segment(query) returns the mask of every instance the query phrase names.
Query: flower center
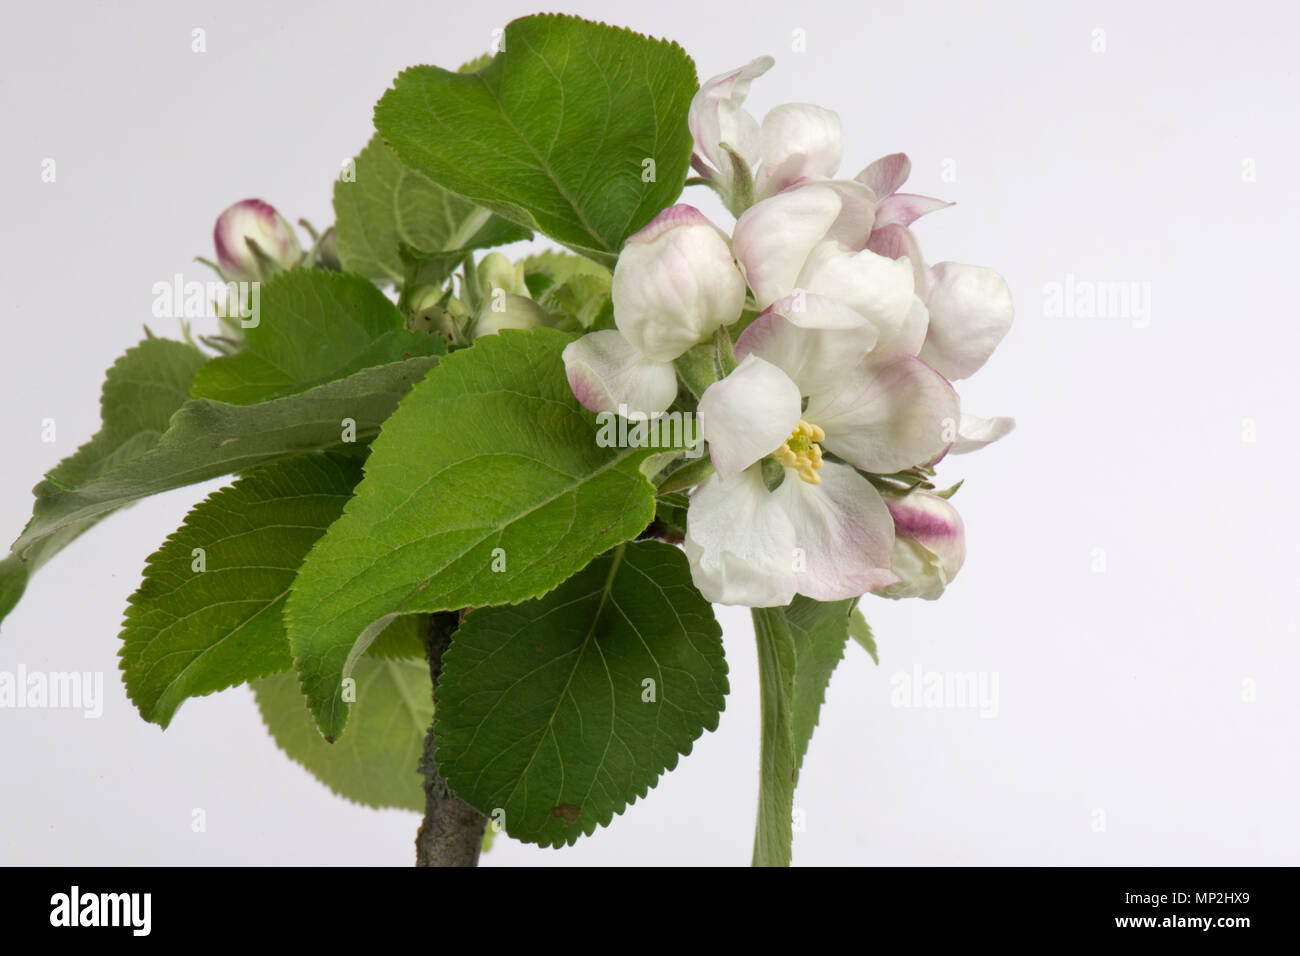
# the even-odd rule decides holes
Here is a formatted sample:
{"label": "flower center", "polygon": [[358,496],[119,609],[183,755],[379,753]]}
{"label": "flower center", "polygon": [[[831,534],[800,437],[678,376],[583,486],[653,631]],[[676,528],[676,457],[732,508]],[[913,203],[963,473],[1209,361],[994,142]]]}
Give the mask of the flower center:
{"label": "flower center", "polygon": [[811,484],[819,484],[821,479],[817,472],[823,464],[822,451],[819,442],[825,439],[825,433],[819,426],[800,420],[788,439],[772,454],[782,465],[794,469],[802,480]]}

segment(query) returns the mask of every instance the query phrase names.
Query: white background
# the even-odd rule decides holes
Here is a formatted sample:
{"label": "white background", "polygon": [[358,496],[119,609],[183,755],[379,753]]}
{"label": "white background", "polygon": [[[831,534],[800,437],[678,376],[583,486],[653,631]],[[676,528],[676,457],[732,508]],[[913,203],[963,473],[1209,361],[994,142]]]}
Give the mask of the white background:
{"label": "white background", "polygon": [[[830,106],[843,116],[847,175],[883,153],[907,150],[915,165],[908,189],[959,201],[917,227],[926,256],[994,266],[1008,278],[1018,307],[1016,325],[986,369],[959,387],[969,411],[1016,416],[1017,432],[983,453],[946,462],[942,477],[968,479],[955,501],[968,522],[969,560],[940,603],[864,601],[882,652],[878,668],[854,645],[834,677],[795,801],[808,821],[793,851],[796,864],[1142,864],[1297,863],[1297,548],[1294,276],[1298,203],[1296,111],[1300,18],[1293,3],[797,3],[646,1],[567,4],[566,9],[679,40],[706,77],[768,52],[779,62],[753,89],[754,112],[794,99]],[[18,534],[39,476],[94,432],[103,368],[140,337],[157,280],[204,276],[191,257],[211,254],[211,220],[228,203],[252,195],[325,226],[334,175],[368,138],[372,105],[400,69],[416,62],[454,66],[487,49],[493,29],[532,10],[526,2],[41,3],[12,8],[0,37],[0,363],[1,529]],[[188,702],[165,734],[138,718],[116,679],[117,624],[147,556],[211,485],[173,492],[111,517],[40,572],[0,635],[0,670],[103,670],[108,702],[99,721],[60,711],[0,711],[0,863],[410,864],[416,814],[362,809],[335,797],[275,749],[245,688]],[[757,693],[752,635],[744,612],[723,611],[732,689],[720,728],[612,826],[562,853],[500,840],[484,865],[747,863],[757,786]],[[891,675],[922,669],[997,673],[999,712],[891,707]],[[1151,319],[1045,317],[1044,290],[1070,273],[1078,280],[1149,283]],[[57,443],[40,442],[42,419],[57,420]],[[192,28],[206,29],[207,53],[191,53]],[[207,810],[208,832],[190,832],[194,807]],[[57,160],[57,182],[40,182],[44,158]],[[805,30],[807,53],[791,51],[794,30]],[[725,217],[701,189],[687,197]]]}

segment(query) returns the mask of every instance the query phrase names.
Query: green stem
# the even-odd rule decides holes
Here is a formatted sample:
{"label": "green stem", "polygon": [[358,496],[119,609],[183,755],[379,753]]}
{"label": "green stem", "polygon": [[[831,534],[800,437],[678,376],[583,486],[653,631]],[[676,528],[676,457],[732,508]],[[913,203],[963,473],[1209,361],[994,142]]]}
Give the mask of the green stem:
{"label": "green stem", "polygon": [[793,724],[795,657],[795,646],[783,608],[753,608],[752,612],[758,653],[761,712],[760,788],[753,854],[753,866],[788,866],[791,860],[793,799],[796,758]]}

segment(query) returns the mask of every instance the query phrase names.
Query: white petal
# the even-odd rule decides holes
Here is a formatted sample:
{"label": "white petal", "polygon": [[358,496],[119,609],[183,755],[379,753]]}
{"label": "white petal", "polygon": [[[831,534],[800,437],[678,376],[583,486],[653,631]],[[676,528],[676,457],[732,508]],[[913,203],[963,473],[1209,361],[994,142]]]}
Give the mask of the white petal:
{"label": "white petal", "polygon": [[906,227],[896,224],[875,226],[866,248],[880,255],[893,259],[907,257],[912,264],[914,276],[914,287],[916,294],[924,296],[929,279],[929,273],[914,234]]}
{"label": "white petal", "polygon": [[984,364],[1013,323],[1013,305],[1009,289],[1004,279],[992,269],[942,261],[931,269],[929,288],[925,297],[930,313],[929,329],[920,357],[949,379],[955,380],[969,377]]}
{"label": "white petal", "polygon": [[612,296],[615,323],[622,335],[648,359],[668,362],[713,334],[719,326],[733,322],[740,316],[745,296],[745,282],[733,258],[727,237],[696,208],[681,203],[662,211],[651,223],[629,238],[619,256],[613,273]]}
{"label": "white petal", "polygon": [[903,355],[863,362],[832,391],[812,396],[802,417],[826,431],[823,447],[869,473],[888,474],[936,459],[948,446],[960,414],[958,397],[945,379],[919,359]]}
{"label": "white petal", "polygon": [[841,213],[843,203],[835,190],[823,185],[815,185],[788,191],[759,202],[749,208],[738,220],[733,235],[735,252],[760,309],[792,293],[809,254],[822,241]]}
{"label": "white petal", "polygon": [[840,122],[838,114],[833,111],[809,104],[791,103],[775,107],[764,117],[760,136],[762,159],[756,182],[758,196],[771,196],[802,179],[828,179],[834,176],[839,167],[842,151]]}
{"label": "white petal", "polygon": [[949,450],[949,454],[961,454],[976,451],[1004,437],[1014,429],[1015,419],[1007,417],[983,418],[962,413],[957,433],[957,439]]}
{"label": "white petal", "polygon": [[875,487],[849,467],[827,462],[818,472],[822,483],[814,485],[803,481],[789,468],[783,483],[771,494],[787,514],[794,529],[795,546],[803,552],[796,577],[797,592],[818,601],[835,601],[859,596],[871,590],[899,581],[891,570],[895,528],[887,507]]}
{"label": "white petal", "polygon": [[[866,248],[876,224],[877,203],[875,193],[868,187],[855,181],[831,180],[821,184],[834,190],[841,200],[842,208],[836,219],[827,232],[826,238],[835,240],[854,251]],[[809,188],[810,184],[806,186],[798,186],[793,188]]]}
{"label": "white petal", "polygon": [[778,367],[752,355],[746,358],[725,378],[709,386],[700,398],[698,412],[702,434],[708,443],[712,462],[718,475],[725,479],[737,474],[777,449],[788,438],[800,419],[801,398],[798,386]]}
{"label": "white petal", "polygon": [[880,357],[896,354],[916,356],[924,344],[929,324],[929,311],[919,296],[914,295],[911,307],[903,324],[891,333],[881,337],[873,351],[875,356]]}
{"label": "white petal", "polygon": [[735,343],[735,354],[738,360],[754,355],[782,369],[797,385],[802,395],[810,395],[827,389],[856,366],[876,344],[878,336],[876,327],[848,306],[823,296],[797,294],[778,301],[749,325]]}
{"label": "white petal", "polygon": [[884,337],[892,337],[903,327],[912,309],[914,292],[914,273],[907,259],[890,259],[865,249],[857,252],[846,250],[836,242],[828,241],[820,244],[810,253],[798,280],[798,287],[812,293],[839,300],[854,309],[875,325]]}
{"label": "white petal", "polygon": [[714,603],[757,607],[786,606],[795,595],[795,533],[789,519],[764,486],[760,468],[751,468],[724,481],[712,475],[692,493],[688,509],[684,548],[690,564],[693,581],[705,598]]}
{"label": "white petal", "polygon": [[671,405],[677,394],[676,370],[672,364],[647,360],[616,330],[604,330],[588,334],[566,346],[562,354],[570,387],[580,403],[590,411],[651,416],[663,412]]}
{"label": "white petal", "polygon": [[873,162],[856,176],[855,180],[866,185],[874,191],[879,199],[883,199],[897,191],[906,181],[910,174],[911,166],[909,158],[903,153],[895,153],[883,157]]}
{"label": "white petal", "polygon": [[688,125],[694,139],[696,155],[704,159],[714,172],[730,173],[730,161],[719,146],[724,142],[752,165],[759,160],[760,136],[758,124],[751,115],[742,108],[752,81],[772,67],[774,60],[769,56],[762,56],[739,68],[712,78],[704,83],[694,97],[689,108]]}

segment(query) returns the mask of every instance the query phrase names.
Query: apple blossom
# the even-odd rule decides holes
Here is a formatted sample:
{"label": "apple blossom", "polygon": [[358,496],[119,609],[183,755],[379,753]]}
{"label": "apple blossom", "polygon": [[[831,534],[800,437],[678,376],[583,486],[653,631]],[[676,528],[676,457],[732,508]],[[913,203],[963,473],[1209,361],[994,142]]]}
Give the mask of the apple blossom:
{"label": "apple blossom", "polygon": [[894,522],[894,543],[892,567],[899,581],[877,589],[873,593],[894,599],[917,597],[929,600],[936,600],[959,571],[965,559],[964,526],[959,514],[950,502],[940,496],[921,491],[914,491],[900,498],[886,498],[886,504]]}
{"label": "apple blossom", "polygon": [[265,279],[278,268],[290,268],[301,263],[303,253],[293,229],[274,207],[260,199],[246,199],[234,204],[221,213],[214,226],[214,243],[218,263],[227,279],[237,281]]}
{"label": "apple blossom", "polygon": [[[921,361],[906,355],[861,358],[861,326],[814,329],[815,342],[802,350],[788,348],[805,331],[778,317],[751,337],[748,330],[737,343],[738,368],[706,390],[698,405],[701,424],[716,473],[695,489],[688,512],[685,546],[696,585],[713,602],[754,606],[785,605],[798,593],[824,602],[855,596],[898,580],[890,570],[893,531],[884,502],[872,484],[854,470],[888,474],[935,458],[946,446],[942,423],[957,416],[957,399],[948,383]],[[770,492],[764,480],[763,460],[779,465],[782,482]],[[825,460],[823,448],[848,464]]]}
{"label": "apple blossom", "polygon": [[567,376],[576,398],[591,411],[611,412],[623,404],[637,412],[654,415],[667,409],[677,393],[673,360],[740,316],[745,297],[745,282],[734,260],[727,237],[693,206],[677,205],[665,210],[625,244],[614,270],[611,293],[616,329],[590,333],[566,347],[564,354]]}
{"label": "apple blossom", "polygon": [[524,330],[550,324],[550,316],[530,297],[524,278],[524,262],[512,264],[502,253],[494,252],[484,256],[477,266],[476,275],[479,306],[474,317],[471,332],[472,339],[495,333],[507,328]]}

